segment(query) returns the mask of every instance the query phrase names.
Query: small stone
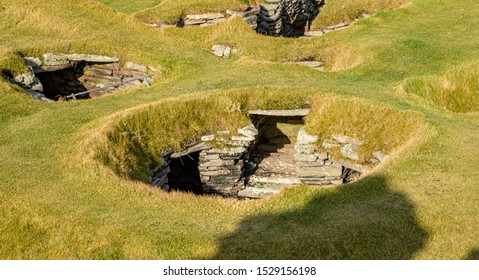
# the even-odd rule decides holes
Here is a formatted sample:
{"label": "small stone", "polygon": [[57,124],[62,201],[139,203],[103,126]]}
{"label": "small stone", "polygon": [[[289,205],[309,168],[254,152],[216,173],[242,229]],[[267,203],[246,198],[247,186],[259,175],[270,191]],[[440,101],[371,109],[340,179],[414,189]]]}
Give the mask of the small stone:
{"label": "small stone", "polygon": [[318,158],[318,156],[314,154],[295,154],[294,157],[296,161],[309,162],[315,162]]}
{"label": "small stone", "polygon": [[389,156],[380,152],[381,151],[375,151],[374,153],[373,151],[373,156],[380,162],[382,162],[386,160]]}
{"label": "small stone", "polygon": [[359,156],[357,150],[357,145],[353,144],[343,144],[345,145],[341,145],[340,151],[342,155],[343,156],[350,159],[354,160],[358,160],[359,158]]}
{"label": "small stone", "polygon": [[307,168],[297,168],[296,172],[297,172],[298,177],[302,178],[306,178],[333,177],[340,177],[342,174],[342,166],[338,165],[332,165],[328,166],[324,166]]}
{"label": "small stone", "polygon": [[212,141],[216,138],[215,137],[214,135],[206,135],[201,137],[201,141],[206,142]]}
{"label": "small stone", "polygon": [[24,57],[22,58],[25,63],[30,66],[33,67],[38,68],[36,67],[41,67],[43,63],[39,58],[33,57]]}
{"label": "small stone", "polygon": [[223,45],[214,45],[211,50],[217,56],[223,58],[229,58],[229,57],[231,53],[231,48],[227,46]]}
{"label": "small stone", "polygon": [[340,145],[335,143],[327,142],[329,141],[325,141],[322,143],[322,147],[326,149],[329,149],[336,148],[340,147]]}
{"label": "small stone", "polygon": [[251,136],[232,136],[231,139],[233,141],[254,141],[255,139],[255,137]]}
{"label": "small stone", "polygon": [[297,143],[295,146],[296,153],[299,154],[313,154],[315,152],[316,148],[314,145],[301,145]]}
{"label": "small stone", "polygon": [[211,160],[220,159],[220,155],[218,154],[208,154],[204,153],[206,154],[201,154],[200,156],[202,160]]}
{"label": "small stone", "polygon": [[237,129],[238,134],[248,137],[252,137],[253,138],[258,135],[258,131],[253,124],[251,124],[245,127]]}
{"label": "small stone", "polygon": [[235,148],[221,149],[212,149],[208,152],[212,154],[214,153],[219,154],[224,154],[232,156],[239,155],[240,155],[246,151],[246,148],[242,147],[233,147]]}
{"label": "small stone", "polygon": [[207,171],[201,172],[201,176],[213,176],[226,175],[230,175],[231,173],[231,171],[229,170],[219,170],[215,171]]}
{"label": "small stone", "polygon": [[364,141],[360,139],[356,138],[353,138],[345,135],[339,134],[333,134],[332,137],[334,140],[341,144],[349,144],[360,145],[364,144]]}
{"label": "small stone", "polygon": [[224,160],[219,159],[215,160],[211,160],[201,164],[201,167],[217,166],[221,166],[234,165],[234,161],[232,160]]}
{"label": "small stone", "polygon": [[305,130],[303,125],[299,130],[297,138],[297,144],[301,145],[312,144],[316,143],[318,139],[318,136],[308,134]]}
{"label": "small stone", "polygon": [[125,67],[131,70],[142,72],[147,72],[147,67],[143,65],[136,64],[132,62],[129,61],[124,64]]}

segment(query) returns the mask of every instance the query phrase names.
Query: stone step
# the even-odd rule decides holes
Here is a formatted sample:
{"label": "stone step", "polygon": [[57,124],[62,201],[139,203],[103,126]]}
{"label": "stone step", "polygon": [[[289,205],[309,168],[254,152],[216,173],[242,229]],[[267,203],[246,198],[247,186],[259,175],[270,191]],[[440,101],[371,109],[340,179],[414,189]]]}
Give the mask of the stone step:
{"label": "stone step", "polygon": [[248,184],[251,185],[260,184],[265,185],[265,184],[269,185],[290,186],[294,185],[301,184],[301,182],[299,178],[288,176],[288,177],[277,174],[272,174],[268,176],[263,176],[253,175],[249,177],[249,180]]}

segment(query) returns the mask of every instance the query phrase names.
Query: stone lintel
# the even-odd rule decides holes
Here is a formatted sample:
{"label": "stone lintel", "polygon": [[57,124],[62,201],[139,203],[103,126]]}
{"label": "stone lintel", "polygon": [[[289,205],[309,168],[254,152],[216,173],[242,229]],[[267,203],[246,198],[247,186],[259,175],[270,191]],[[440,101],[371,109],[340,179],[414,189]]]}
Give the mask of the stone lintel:
{"label": "stone lintel", "polygon": [[295,110],[252,110],[247,113],[250,115],[271,116],[275,116],[294,117],[303,117],[309,114],[310,110],[311,109],[297,109]]}

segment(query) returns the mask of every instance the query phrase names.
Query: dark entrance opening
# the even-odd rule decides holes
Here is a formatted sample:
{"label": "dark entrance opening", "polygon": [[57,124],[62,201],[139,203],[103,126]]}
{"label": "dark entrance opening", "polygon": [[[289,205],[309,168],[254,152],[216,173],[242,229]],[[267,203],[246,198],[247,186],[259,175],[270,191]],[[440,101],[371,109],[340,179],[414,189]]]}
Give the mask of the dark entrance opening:
{"label": "dark entrance opening", "polygon": [[168,175],[168,183],[171,189],[181,191],[188,192],[192,192],[196,194],[202,194],[202,183],[200,178],[199,165],[199,152],[195,152],[179,157],[172,157],[169,166],[171,171]]}
{"label": "dark entrance opening", "polygon": [[[83,76],[83,72],[85,67],[85,63],[79,63],[71,67],[54,71],[46,71],[36,72],[35,76],[39,79],[43,86],[43,93],[46,97],[50,99],[57,100],[64,98],[69,95],[78,93],[83,92],[88,90],[84,85],[79,79],[79,78]],[[79,99],[85,99],[91,97],[87,94],[76,97]]]}

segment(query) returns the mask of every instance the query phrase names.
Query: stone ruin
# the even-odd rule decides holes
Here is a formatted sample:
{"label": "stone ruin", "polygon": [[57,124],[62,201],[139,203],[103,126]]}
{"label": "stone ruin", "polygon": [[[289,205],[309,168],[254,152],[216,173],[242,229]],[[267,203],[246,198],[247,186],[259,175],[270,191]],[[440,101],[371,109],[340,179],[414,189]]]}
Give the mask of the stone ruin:
{"label": "stone ruin", "polygon": [[321,7],[325,4],[325,0],[267,0],[265,4],[260,4],[257,16],[257,25],[255,30],[259,33],[271,36],[298,37],[303,36],[306,31],[309,31],[313,20],[318,16]]}
{"label": "stone ruin", "polygon": [[184,18],[180,18],[176,24],[153,23],[151,26],[156,28],[171,27],[199,27],[208,26],[225,21],[227,16],[241,16],[252,28],[261,34],[272,36],[297,37],[305,36],[305,32],[309,31],[312,22],[319,14],[321,7],[325,5],[325,0],[265,0],[265,3],[258,4],[257,7],[249,7],[246,11],[242,12],[227,10],[225,15],[221,13],[213,13],[186,15]]}
{"label": "stone ruin", "polygon": [[[313,186],[334,186],[356,180],[363,172],[385,160],[387,156],[378,151],[374,152],[366,161],[359,163],[358,147],[365,143],[361,140],[336,133],[319,145],[317,136],[308,134],[304,128],[304,117],[309,113],[308,109],[297,110],[249,111],[251,124],[238,130],[234,133],[227,131],[218,131],[214,134],[203,136],[200,142],[191,145],[181,152],[166,151],[161,154],[163,164],[150,170],[150,183],[166,191],[178,190],[202,194],[215,194],[227,197],[248,198],[260,198],[276,194],[284,187],[305,184]],[[340,150],[341,158],[333,158],[333,149]]]}
{"label": "stone ruin", "polygon": [[43,55],[43,60],[35,57],[22,57],[28,68],[28,72],[12,77],[6,77],[10,82],[18,85],[24,89],[35,98],[45,101],[76,99],[83,99],[97,97],[116,89],[121,89],[133,87],[145,84],[149,86],[153,81],[151,77],[154,69],[131,62],[126,62],[121,69],[119,59],[111,57],[87,54],[53,54],[49,53]]}

